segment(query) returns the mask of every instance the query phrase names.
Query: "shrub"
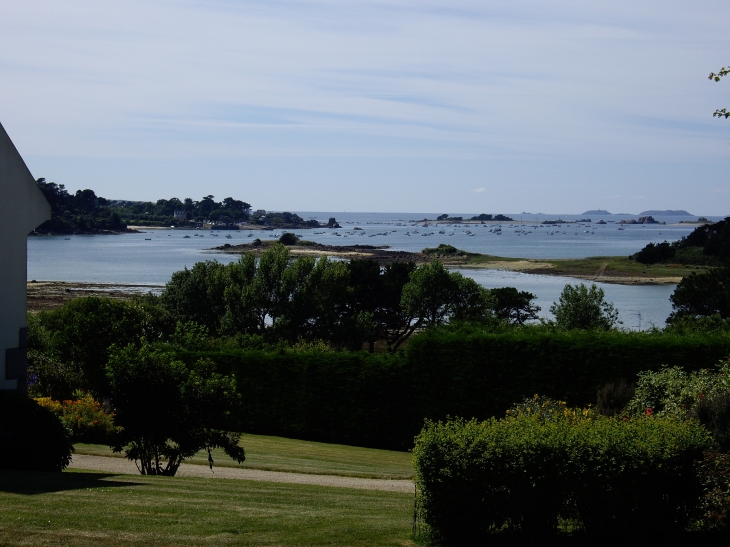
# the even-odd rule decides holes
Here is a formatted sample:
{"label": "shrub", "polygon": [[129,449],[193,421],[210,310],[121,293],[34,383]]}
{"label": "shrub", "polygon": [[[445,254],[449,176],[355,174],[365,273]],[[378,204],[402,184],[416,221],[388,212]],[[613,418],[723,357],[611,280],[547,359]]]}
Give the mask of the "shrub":
{"label": "shrub", "polygon": [[211,470],[213,465],[212,449],[220,447],[228,455],[239,463],[245,460],[244,449],[238,446],[240,435],[221,430],[229,424],[228,418],[241,399],[236,391],[234,378],[222,376],[216,373],[210,361],[199,360],[190,369],[168,352],[145,345],[138,349],[130,345],[123,349],[114,351],[107,367],[116,422],[120,429],[115,435],[112,444],[113,452],[124,452],[128,460],[134,460],[142,474],[174,476],[182,461],[203,449],[207,450]]}
{"label": "shrub", "polygon": [[100,403],[94,400],[90,394],[80,394],[75,400],[65,400],[61,402],[48,398],[39,398],[35,401],[41,406],[50,410],[59,417],[64,424],[72,433],[72,437],[75,442],[82,442],[102,444],[108,444],[115,430],[112,413],[108,413]]}
{"label": "shrub", "polygon": [[41,406],[31,399],[15,393],[0,391],[0,416],[4,417],[0,425],[0,438],[2,449],[0,453],[0,469],[8,469],[42,471],[61,471],[67,467],[71,460],[72,445],[70,439],[70,433],[53,412]]}
{"label": "shrub", "polygon": [[289,246],[295,245],[299,242],[299,238],[294,233],[284,232],[278,240],[281,244]]}
{"label": "shrub", "polygon": [[559,518],[576,520],[588,533],[661,533],[682,530],[700,514],[701,483],[693,469],[694,461],[712,446],[712,440],[699,423],[641,417],[625,420],[594,415],[589,409],[564,409],[562,417],[548,419],[535,412],[516,412],[506,418],[481,422],[456,419],[438,423],[428,422],[416,439],[414,454],[419,512],[433,539],[449,544],[484,542],[488,534],[516,531],[544,536],[557,531]]}
{"label": "shrub", "polygon": [[651,414],[658,416],[668,416],[680,419],[686,419],[700,400],[706,397],[712,398],[716,394],[722,393],[730,389],[730,362],[725,361],[720,363],[715,370],[704,369],[688,372],[678,366],[664,367],[657,371],[646,371],[639,373],[635,394],[627,406],[627,411],[636,416]]}

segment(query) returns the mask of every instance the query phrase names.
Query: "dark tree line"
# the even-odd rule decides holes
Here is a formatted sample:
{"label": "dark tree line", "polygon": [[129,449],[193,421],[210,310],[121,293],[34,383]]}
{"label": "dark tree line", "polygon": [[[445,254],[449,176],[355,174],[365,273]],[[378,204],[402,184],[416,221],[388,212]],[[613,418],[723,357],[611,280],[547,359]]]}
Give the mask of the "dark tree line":
{"label": "dark tree line", "polygon": [[674,242],[650,243],[631,257],[642,264],[670,263],[718,265],[725,263],[730,257],[730,216],[722,221],[697,227],[692,233]]}
{"label": "dark tree line", "polygon": [[52,208],[52,219],[41,225],[36,231],[40,233],[63,233],[113,231],[117,232],[126,230],[128,224],[154,225],[167,226],[172,224],[181,225],[197,222],[231,223],[249,220],[251,206],[247,202],[228,197],[217,203],[212,195],[205,196],[199,202],[189,198],[181,200],[175,197],[168,199],[160,199],[155,202],[138,202],[106,199],[96,195],[92,189],[77,190],[75,194],[69,193],[63,184],[57,184],[41,178],[36,182]]}
{"label": "dark tree line", "polygon": [[355,260],[349,263],[306,257],[290,258],[288,248],[277,244],[257,259],[253,254],[244,254],[238,262],[226,265],[211,261],[198,263],[192,268],[175,273],[161,296],[161,304],[182,322],[191,321],[203,325],[212,333],[224,335],[247,334],[286,342],[321,340],[343,348],[359,349],[366,342],[372,351],[376,340],[384,340],[389,350],[394,351],[417,330],[452,320],[478,320],[493,316],[494,300],[489,291],[458,273],[450,273],[438,261],[418,267],[413,264],[393,264],[382,267],[374,261]]}

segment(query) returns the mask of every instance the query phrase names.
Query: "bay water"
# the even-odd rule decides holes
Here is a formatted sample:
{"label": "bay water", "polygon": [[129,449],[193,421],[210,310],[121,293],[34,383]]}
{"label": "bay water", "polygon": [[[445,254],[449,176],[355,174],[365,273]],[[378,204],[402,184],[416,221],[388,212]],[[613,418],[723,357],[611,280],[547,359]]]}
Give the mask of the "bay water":
{"label": "bay water", "polygon": [[[591,256],[629,255],[636,252],[650,242],[674,241],[690,233],[695,225],[675,224],[677,217],[654,217],[668,224],[619,225],[617,221],[625,217],[591,217],[591,222],[551,225],[539,224],[544,220],[557,220],[556,215],[516,215],[513,222],[474,224],[459,223],[435,224],[422,221],[438,216],[432,213],[366,213],[300,212],[301,218],[325,221],[334,216],[342,227],[338,229],[291,230],[301,238],[329,245],[386,245],[394,250],[417,251],[444,243],[468,251],[507,257],[538,258],[579,258]],[[174,272],[204,260],[217,260],[225,264],[237,260],[238,256],[219,253],[211,248],[221,245],[247,243],[258,237],[263,240],[278,239],[282,230],[223,231],[169,229],[127,234],[76,236],[28,237],[28,280],[131,284],[163,286]],[[643,329],[652,324],[662,327],[671,310],[670,297],[675,285],[632,286],[598,283],[619,311],[625,328]],[[566,283],[580,283],[576,279],[497,270],[459,269],[462,273],[488,288],[511,286],[536,294],[542,317],[551,317],[548,310]],[[579,216],[562,215],[561,220],[580,220]]]}

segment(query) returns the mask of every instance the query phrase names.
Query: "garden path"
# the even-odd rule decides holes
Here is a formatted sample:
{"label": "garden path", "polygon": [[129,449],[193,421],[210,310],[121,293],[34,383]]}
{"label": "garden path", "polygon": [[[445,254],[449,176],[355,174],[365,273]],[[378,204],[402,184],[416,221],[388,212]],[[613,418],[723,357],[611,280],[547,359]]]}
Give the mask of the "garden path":
{"label": "garden path", "polygon": [[[201,477],[223,479],[231,479],[315,485],[335,487],[402,492],[414,493],[414,483],[410,480],[396,480],[374,479],[350,477],[282,472],[214,466],[212,472],[208,466],[182,463],[176,476],[187,477]],[[122,474],[140,474],[134,463],[124,458],[75,454],[68,468],[99,471]]]}

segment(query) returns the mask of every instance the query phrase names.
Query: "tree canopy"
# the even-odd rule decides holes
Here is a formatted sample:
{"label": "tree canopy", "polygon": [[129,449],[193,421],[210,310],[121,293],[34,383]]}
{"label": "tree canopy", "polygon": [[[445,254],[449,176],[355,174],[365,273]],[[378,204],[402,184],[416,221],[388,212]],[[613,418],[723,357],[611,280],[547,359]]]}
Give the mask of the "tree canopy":
{"label": "tree canopy", "polygon": [[593,283],[590,288],[582,283],[574,286],[569,284],[565,285],[558,301],[551,306],[550,311],[555,317],[555,326],[561,330],[569,330],[580,329],[585,330],[596,329],[609,331],[621,323],[618,319],[618,312],[611,303],[605,301],[605,292]]}

